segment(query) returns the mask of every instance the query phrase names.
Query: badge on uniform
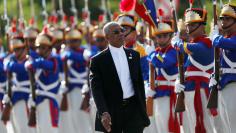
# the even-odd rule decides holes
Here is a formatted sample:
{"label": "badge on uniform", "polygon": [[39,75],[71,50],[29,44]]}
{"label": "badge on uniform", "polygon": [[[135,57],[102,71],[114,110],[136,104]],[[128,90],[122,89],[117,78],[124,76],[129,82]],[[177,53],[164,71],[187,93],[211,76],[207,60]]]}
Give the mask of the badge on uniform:
{"label": "badge on uniform", "polygon": [[130,53],[128,58],[131,60],[132,58],[132,54]]}

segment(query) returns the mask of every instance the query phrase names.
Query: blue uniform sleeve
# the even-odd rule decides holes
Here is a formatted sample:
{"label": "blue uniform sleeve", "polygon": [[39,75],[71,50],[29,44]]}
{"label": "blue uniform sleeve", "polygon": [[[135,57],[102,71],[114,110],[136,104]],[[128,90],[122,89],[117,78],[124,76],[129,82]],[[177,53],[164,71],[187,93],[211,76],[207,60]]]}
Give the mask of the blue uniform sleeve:
{"label": "blue uniform sleeve", "polygon": [[154,54],[156,55],[152,55],[151,63],[156,67],[161,68],[167,68],[176,64],[177,62],[176,51],[173,49],[164,54],[160,53],[161,52]]}
{"label": "blue uniform sleeve", "polygon": [[200,42],[198,43],[188,43],[184,44],[184,51],[188,54],[197,54],[198,55],[199,54],[200,55],[202,51],[202,50],[206,50],[207,46],[204,44]]}
{"label": "blue uniform sleeve", "polygon": [[19,73],[24,72],[26,71],[23,63],[21,64],[18,63],[13,61],[9,61],[11,62],[8,62],[7,66],[7,70],[11,72]]}
{"label": "blue uniform sleeve", "polygon": [[215,37],[213,41],[213,46],[216,47],[224,49],[232,50],[232,49],[236,50],[236,36],[235,36],[231,38],[226,38],[221,35],[219,35]]}
{"label": "blue uniform sleeve", "polygon": [[85,61],[84,57],[82,53],[78,53],[71,51],[67,51],[62,54],[62,59],[66,58],[77,62],[84,62]]}
{"label": "blue uniform sleeve", "polygon": [[56,69],[56,64],[57,66],[56,61],[55,59],[55,62],[50,60],[44,60],[40,63],[42,64],[40,65],[42,69],[49,71],[55,71]]}

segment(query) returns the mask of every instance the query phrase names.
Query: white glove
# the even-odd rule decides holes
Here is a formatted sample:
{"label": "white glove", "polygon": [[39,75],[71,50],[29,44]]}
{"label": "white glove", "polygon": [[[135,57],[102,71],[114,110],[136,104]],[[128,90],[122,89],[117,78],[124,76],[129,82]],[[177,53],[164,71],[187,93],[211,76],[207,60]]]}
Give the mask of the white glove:
{"label": "white glove", "polygon": [[81,91],[82,91],[82,94],[87,93],[89,90],[88,84],[84,84]]}
{"label": "white glove", "polygon": [[178,31],[177,33],[171,40],[172,47],[175,47],[175,44],[181,40],[180,37],[180,33]]}
{"label": "white glove", "polygon": [[37,106],[36,105],[36,104],[32,97],[32,95],[30,95],[28,101],[28,106],[29,108]]}
{"label": "white glove", "polygon": [[219,35],[219,29],[218,25],[215,25],[213,30],[212,31],[210,35],[210,39],[213,41],[216,36]]}
{"label": "white glove", "polygon": [[175,93],[181,93],[179,92],[184,91],[185,87],[183,84],[181,84],[179,79],[178,78],[175,82],[175,91],[174,89]]}
{"label": "white glove", "polygon": [[5,104],[10,102],[10,99],[8,95],[6,94],[5,94],[2,101],[4,105]]}
{"label": "white glove", "polygon": [[213,87],[213,86],[217,85],[217,82],[213,76],[211,76],[209,83],[209,88]]}
{"label": "white glove", "polygon": [[27,60],[24,65],[24,66],[27,71],[32,64],[32,60]]}
{"label": "white glove", "polygon": [[60,87],[59,94],[61,95],[67,92],[68,90],[68,89],[65,84],[65,83],[64,79],[62,82],[61,80],[61,86]]}
{"label": "white glove", "polygon": [[149,87],[145,89],[146,98],[148,97],[152,97],[157,93]]}

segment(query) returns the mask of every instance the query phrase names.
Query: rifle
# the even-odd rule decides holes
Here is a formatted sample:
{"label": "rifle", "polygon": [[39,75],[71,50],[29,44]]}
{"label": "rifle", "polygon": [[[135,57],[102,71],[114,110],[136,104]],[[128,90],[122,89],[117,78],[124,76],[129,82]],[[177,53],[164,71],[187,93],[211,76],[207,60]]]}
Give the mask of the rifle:
{"label": "rifle", "polygon": [[46,25],[47,23],[48,14],[46,8],[47,10],[46,5],[46,0],[42,0],[42,6],[43,10],[41,14],[44,18],[43,25]]}
{"label": "rifle", "polygon": [[[10,115],[12,107],[10,100],[9,102],[5,103],[4,102],[3,109],[1,120],[5,123],[10,120]],[[9,98],[10,99],[11,99],[12,93],[12,87],[11,89],[12,85],[12,79],[11,81],[12,77],[12,73],[8,71],[7,72],[7,85],[6,92],[7,90],[7,95]]]}
{"label": "rifle", "polygon": [[[149,72],[150,70],[149,76],[150,74],[149,79],[151,91],[152,90],[156,89],[155,88],[155,70],[154,66],[150,63],[149,64]],[[148,97],[147,100],[146,104],[147,102],[147,114],[148,116],[152,116],[153,114],[153,98],[152,97]]]}
{"label": "rifle", "polygon": [[[90,19],[90,12],[88,6],[88,0],[85,0],[85,6],[83,10],[86,14],[87,12],[87,18],[85,18],[85,21],[87,25],[86,29],[87,31],[87,39],[88,37],[87,41],[89,42],[87,42],[89,46],[90,51],[91,49],[91,39],[92,41],[91,36],[89,31]],[[86,111],[87,112],[90,106],[89,102],[90,100],[90,92],[88,91],[89,92],[85,92],[82,94],[83,96],[80,108],[80,110]],[[89,76],[89,70],[87,75]],[[89,85],[88,86],[89,88]]]}
{"label": "rifle", "polygon": [[[183,67],[184,61],[184,54],[179,52],[178,50],[177,52],[178,67],[179,73],[180,83],[183,84],[184,84],[184,65]],[[181,112],[185,111],[184,93],[182,90],[181,92],[177,94],[177,98],[175,108],[175,112]],[[174,23],[175,33],[178,34],[177,20],[177,16],[175,7],[172,0],[171,0],[172,12]]]}
{"label": "rifle", "polygon": [[[149,64],[149,78],[150,88],[151,90],[155,90],[155,70],[154,66],[150,63]],[[148,116],[152,116],[153,114],[153,98],[151,97],[147,97],[146,105],[147,107],[147,114]],[[149,26],[148,29],[149,33],[148,33],[149,35],[149,39],[150,39],[149,43],[151,47],[151,37],[152,33],[151,26]]]}
{"label": "rifle", "polygon": [[[211,90],[208,101],[207,108],[211,109],[219,107],[218,106],[218,84],[211,87]],[[215,59],[214,63],[214,67],[215,79],[217,82],[217,83],[219,82],[220,70],[220,48],[214,48],[214,59]],[[213,0],[213,7],[214,21],[214,25],[217,25],[217,21],[216,8],[216,2],[217,4],[216,0]]]}
{"label": "rifle", "polygon": [[[10,116],[11,110],[12,107],[10,102],[6,103],[4,103],[3,110],[1,118],[1,120],[5,123],[10,120]],[[7,24],[5,26],[6,39],[9,53],[10,53],[9,38],[9,34],[7,32],[9,25],[9,19],[7,15],[7,0],[4,0],[4,14],[3,19],[6,20]],[[6,92],[9,98],[11,99],[12,91],[11,86],[12,88],[12,80],[11,82],[12,77],[12,73],[8,71],[7,72],[7,81]]]}
{"label": "rifle", "polygon": [[[34,101],[36,101],[36,85],[35,81],[34,72],[31,68],[28,72],[29,77],[30,81],[30,87],[32,99]],[[31,126],[35,126],[36,124],[36,106],[31,106],[30,110],[29,117],[28,125]]]}
{"label": "rifle", "polygon": [[[67,95],[65,91],[62,95],[62,99],[60,109],[63,111],[67,111],[68,109],[68,104]],[[69,88],[68,87],[68,82],[69,84],[68,79],[68,68],[67,59],[65,59],[63,63],[63,67],[65,82],[65,87]]]}

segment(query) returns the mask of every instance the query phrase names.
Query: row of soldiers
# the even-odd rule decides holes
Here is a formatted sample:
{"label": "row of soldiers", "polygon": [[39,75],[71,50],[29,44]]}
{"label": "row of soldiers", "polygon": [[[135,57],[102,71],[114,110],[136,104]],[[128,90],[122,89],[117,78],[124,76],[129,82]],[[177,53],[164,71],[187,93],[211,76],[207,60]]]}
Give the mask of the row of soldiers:
{"label": "row of soldiers", "polygon": [[[165,133],[172,132],[177,133],[181,132],[181,128],[186,133],[208,133],[219,132],[230,133],[236,131],[235,126],[236,121],[234,102],[234,88],[236,85],[235,67],[236,57],[234,53],[236,41],[236,5],[230,3],[223,6],[220,16],[220,24],[214,27],[209,37],[206,35],[205,28],[207,20],[207,10],[198,8],[190,8],[185,11],[185,19],[179,21],[178,26],[179,30],[179,34],[174,34],[174,22],[159,15],[158,26],[153,28],[151,34],[147,40],[144,36],[145,30],[144,24],[138,22],[136,16],[129,14],[121,14],[115,20],[124,28],[125,40],[125,47],[134,49],[140,53],[143,76],[145,84],[146,97],[153,99],[153,113],[150,117],[151,121],[151,125],[145,129],[144,133]],[[83,108],[83,98],[88,99],[89,87],[88,76],[89,72],[88,68],[89,60],[93,55],[106,48],[107,44],[101,28],[98,28],[91,32],[89,27],[84,29],[85,25],[76,28],[73,24],[63,29],[56,26],[47,26],[40,32],[31,26],[22,32],[13,26],[8,34],[9,44],[12,54],[2,55],[0,68],[1,74],[0,78],[1,82],[1,98],[4,104],[11,102],[12,107],[10,120],[13,124],[15,133],[28,132],[37,132],[41,133],[50,132],[67,132],[71,133],[75,132],[88,133],[93,132],[94,121],[96,108],[91,97],[90,99],[90,108]],[[218,109],[207,109],[206,106],[210,91],[210,87],[216,85],[220,87],[219,104]],[[214,77],[214,47],[221,48],[221,74],[220,82],[217,82]],[[180,114],[173,111],[176,103],[176,95],[184,90],[186,111]],[[180,82],[178,74],[177,52],[184,54],[184,68],[185,72],[184,76],[185,83]],[[36,108],[36,125],[32,126],[28,126],[29,110],[32,106]],[[36,88],[36,99],[31,94],[30,86],[31,86],[29,71],[33,72]],[[4,94],[4,88],[10,88],[7,84],[10,80],[12,84],[12,95]],[[8,122],[4,121],[0,123],[0,132],[7,132],[5,126]],[[89,43],[85,46],[81,45],[83,38]],[[153,88],[150,81],[154,75],[155,80]],[[65,103],[69,104],[65,108]]]}
{"label": "row of soldiers", "polygon": [[[88,67],[89,59],[98,52],[106,48],[107,44],[101,27],[97,26],[94,27],[86,25],[83,23],[78,26],[71,20],[71,25],[65,26],[58,24],[46,24],[41,32],[32,23],[25,29],[21,29],[16,22],[13,22],[7,33],[7,37],[9,52],[1,52],[0,67],[1,71],[0,82],[1,116],[2,120],[0,123],[0,132],[3,133],[11,132],[18,133],[44,133],[48,132],[55,133],[63,132],[76,133],[92,133],[94,129],[93,128],[92,118],[89,113],[89,107],[87,105],[89,101],[87,97],[89,93],[88,84]],[[81,45],[84,37],[87,39],[87,45]],[[32,108],[35,110],[34,117],[31,116]],[[12,128],[7,128],[10,124],[11,122]],[[8,110],[6,104],[11,106]],[[9,113],[3,113],[7,110]],[[34,118],[33,122],[29,120]]]}

